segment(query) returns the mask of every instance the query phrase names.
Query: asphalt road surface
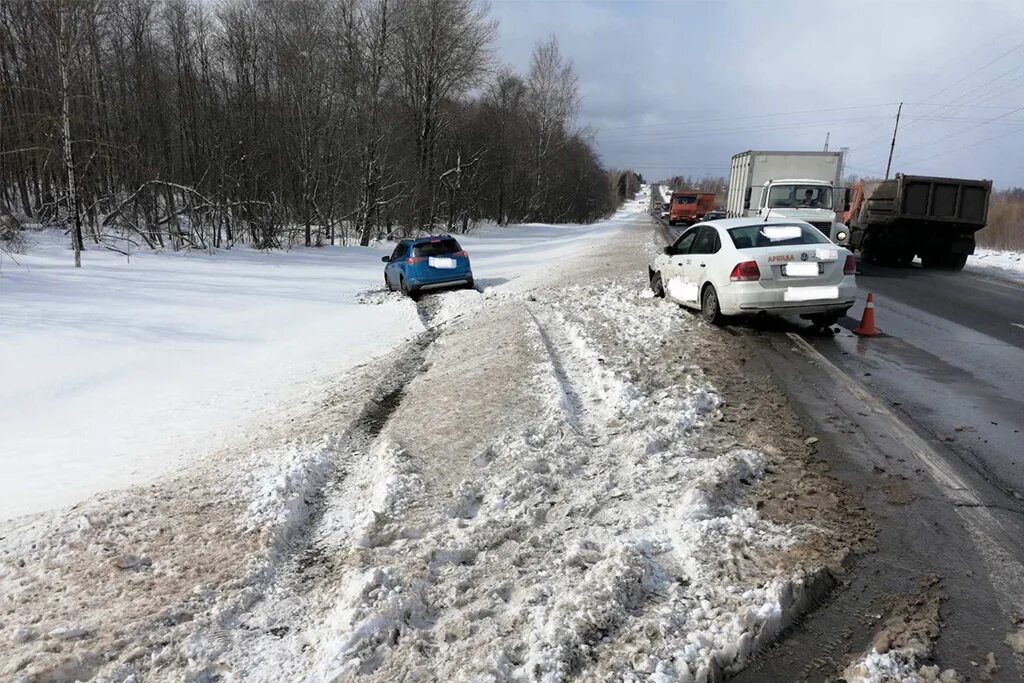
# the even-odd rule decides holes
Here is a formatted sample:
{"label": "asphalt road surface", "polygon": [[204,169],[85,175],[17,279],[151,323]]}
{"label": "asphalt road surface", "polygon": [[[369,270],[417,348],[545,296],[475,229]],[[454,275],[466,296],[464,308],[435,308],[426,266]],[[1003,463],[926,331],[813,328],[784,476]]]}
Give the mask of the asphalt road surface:
{"label": "asphalt road surface", "polygon": [[[859,299],[838,334],[807,337],[819,352],[845,370],[922,431],[941,440],[947,449],[977,471],[981,476],[1016,501],[1024,501],[1024,285],[973,273],[926,270],[920,267],[896,268],[859,264]],[[884,336],[866,339],[854,336],[867,292],[875,293],[876,324]],[[807,324],[793,319],[760,322],[740,327],[750,330],[807,333]],[[675,239],[685,228],[666,228],[666,236]]]}
{"label": "asphalt road surface", "polygon": [[[945,596],[942,631],[935,643],[935,662],[978,680],[980,663],[992,652],[1001,668],[991,680],[1024,681],[1024,657],[1009,650],[1003,639],[1024,616],[1024,285],[972,273],[860,265],[858,303],[832,332],[818,334],[802,320],[771,318],[736,322],[725,330],[748,344],[755,357],[767,365],[808,425],[821,437],[819,455],[830,463],[832,473],[860,495],[878,523],[878,552],[855,557],[838,591],[736,677],[737,683],[768,680],[825,681],[856,645],[857,630],[873,620],[894,597],[912,595],[922,581],[938,576]],[[876,323],[884,335],[867,339],[853,335],[868,291],[875,294]],[[676,238],[682,230],[654,223],[667,241]]]}
{"label": "asphalt road surface", "polygon": [[[1016,500],[1024,500],[1024,286],[967,272],[936,272],[917,267],[902,269],[863,265],[857,281],[862,294],[875,293],[876,323],[886,336],[870,339],[857,338],[848,331],[858,324],[853,318],[842,321],[846,330],[833,337],[811,341],[817,350],[853,375],[875,395],[888,401],[924,432],[933,435],[984,478]],[[860,315],[860,305],[850,312]]]}

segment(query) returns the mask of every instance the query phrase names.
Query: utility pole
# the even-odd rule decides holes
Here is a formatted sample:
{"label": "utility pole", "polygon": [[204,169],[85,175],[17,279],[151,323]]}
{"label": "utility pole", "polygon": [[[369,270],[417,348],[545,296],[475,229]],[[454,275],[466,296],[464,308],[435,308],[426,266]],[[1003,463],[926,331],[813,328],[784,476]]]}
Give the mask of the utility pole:
{"label": "utility pole", "polygon": [[824,149],[823,151],[827,152],[829,149],[830,132],[828,132],[827,131],[824,145]]}
{"label": "utility pole", "polygon": [[885,176],[885,179],[888,180],[890,175],[891,165],[898,127],[903,103],[900,101],[897,113],[893,135],[889,154]]}

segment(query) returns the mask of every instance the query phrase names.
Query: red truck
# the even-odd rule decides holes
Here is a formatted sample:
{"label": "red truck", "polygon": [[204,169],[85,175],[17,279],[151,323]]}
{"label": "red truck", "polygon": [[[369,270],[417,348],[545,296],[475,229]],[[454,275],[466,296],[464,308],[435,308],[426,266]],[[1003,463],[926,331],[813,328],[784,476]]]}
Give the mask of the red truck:
{"label": "red truck", "polygon": [[701,220],[706,213],[714,210],[716,193],[692,191],[676,191],[672,193],[668,220],[670,227],[678,224],[691,225]]}

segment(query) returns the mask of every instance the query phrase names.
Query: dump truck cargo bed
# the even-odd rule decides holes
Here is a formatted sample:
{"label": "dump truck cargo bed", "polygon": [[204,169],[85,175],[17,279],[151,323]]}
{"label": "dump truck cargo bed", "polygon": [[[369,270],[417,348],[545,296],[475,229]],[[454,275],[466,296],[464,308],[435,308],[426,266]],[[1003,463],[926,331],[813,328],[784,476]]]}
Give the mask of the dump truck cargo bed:
{"label": "dump truck cargo bed", "polygon": [[961,269],[974,249],[974,233],[986,226],[992,182],[987,180],[897,174],[896,178],[875,183],[863,183],[858,190],[854,209],[849,217],[851,232],[851,245],[861,250],[863,259],[869,262],[878,261],[892,265],[907,265],[918,255],[926,267]]}
{"label": "dump truck cargo bed", "polygon": [[987,220],[988,203],[992,183],[988,180],[978,180],[924,176],[898,175],[896,179],[880,182],[867,198],[861,218],[873,223],[891,223],[897,221],[918,221],[954,224],[977,231],[984,227]]}

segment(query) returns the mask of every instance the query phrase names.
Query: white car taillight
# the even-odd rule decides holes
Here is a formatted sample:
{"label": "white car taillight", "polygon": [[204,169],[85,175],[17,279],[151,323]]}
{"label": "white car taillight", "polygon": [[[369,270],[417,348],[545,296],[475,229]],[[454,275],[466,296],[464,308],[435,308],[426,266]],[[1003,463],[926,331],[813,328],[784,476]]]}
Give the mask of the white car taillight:
{"label": "white car taillight", "polygon": [[755,281],[760,280],[760,272],[756,261],[751,260],[737,264],[733,269],[730,275],[730,281]]}

